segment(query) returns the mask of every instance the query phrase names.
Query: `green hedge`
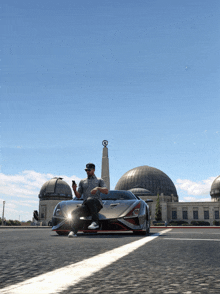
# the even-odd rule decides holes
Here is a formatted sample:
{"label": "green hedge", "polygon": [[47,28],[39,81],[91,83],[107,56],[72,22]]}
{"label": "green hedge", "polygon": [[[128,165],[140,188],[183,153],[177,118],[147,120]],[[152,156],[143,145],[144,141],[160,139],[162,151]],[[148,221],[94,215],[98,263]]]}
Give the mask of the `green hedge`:
{"label": "green hedge", "polygon": [[[210,223],[206,221],[191,221],[190,225],[188,222],[184,221],[172,221],[167,225],[170,226],[210,226]],[[153,225],[156,226],[165,226],[164,222],[155,222],[154,220]],[[220,221],[216,221],[216,219],[213,223],[213,225],[220,226]]]}
{"label": "green hedge", "polygon": [[154,226],[164,226],[166,224],[162,223],[154,223]]}
{"label": "green hedge", "polygon": [[206,221],[191,221],[191,224],[194,226],[210,226],[210,223]]}
{"label": "green hedge", "polygon": [[20,222],[17,220],[7,220],[5,225],[8,226],[21,226],[21,222]]}
{"label": "green hedge", "polygon": [[218,226],[220,226],[220,221],[218,221],[214,220],[213,223],[213,225]]}
{"label": "green hedge", "polygon": [[170,226],[190,226],[190,224],[188,222],[184,221],[172,221],[167,225]]}

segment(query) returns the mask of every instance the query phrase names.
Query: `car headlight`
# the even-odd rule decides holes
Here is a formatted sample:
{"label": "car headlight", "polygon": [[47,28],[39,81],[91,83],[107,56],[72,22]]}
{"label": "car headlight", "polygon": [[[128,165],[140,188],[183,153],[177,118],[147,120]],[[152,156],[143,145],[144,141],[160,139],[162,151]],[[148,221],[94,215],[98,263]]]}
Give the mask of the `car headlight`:
{"label": "car headlight", "polygon": [[67,219],[70,220],[72,219],[72,214],[70,213],[67,214]]}
{"label": "car headlight", "polygon": [[61,209],[58,208],[55,212],[55,215],[58,216],[63,216]]}
{"label": "car headlight", "polygon": [[125,217],[125,218],[132,217],[136,217],[140,214],[139,213],[141,206],[139,202]]}
{"label": "car headlight", "polygon": [[139,210],[141,209],[137,208],[133,210],[133,214],[134,216],[138,216],[139,212]]}

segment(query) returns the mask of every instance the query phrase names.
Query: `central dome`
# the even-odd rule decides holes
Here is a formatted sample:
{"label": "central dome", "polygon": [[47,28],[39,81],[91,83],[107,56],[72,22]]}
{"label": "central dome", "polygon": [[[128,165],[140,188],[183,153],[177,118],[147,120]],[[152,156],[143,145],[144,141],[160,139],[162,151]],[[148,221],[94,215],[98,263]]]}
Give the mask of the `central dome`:
{"label": "central dome", "polygon": [[127,172],[121,177],[116,185],[115,190],[128,190],[136,188],[142,188],[147,190],[151,193],[147,194],[150,196],[157,196],[158,192],[159,194],[163,193],[165,195],[169,196],[174,195],[172,196],[177,196],[177,192],[175,187],[172,181],[165,173],[158,169],[148,166],[144,166],[137,167],[132,169]]}

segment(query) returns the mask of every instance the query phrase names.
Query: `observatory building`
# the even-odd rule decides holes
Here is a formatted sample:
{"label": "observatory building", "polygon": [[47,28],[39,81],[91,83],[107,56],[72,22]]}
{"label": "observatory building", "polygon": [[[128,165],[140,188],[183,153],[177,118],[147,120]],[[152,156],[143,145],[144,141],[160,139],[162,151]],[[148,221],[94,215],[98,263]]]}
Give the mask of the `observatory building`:
{"label": "observatory building", "polygon": [[[126,172],[118,181],[115,187],[115,190],[128,190],[144,200],[150,199],[154,201],[148,203],[150,208],[151,216],[151,220],[155,221],[156,202],[159,194],[162,217],[162,221],[169,223],[173,221],[185,221],[190,224],[193,221],[204,221],[212,225],[216,223],[216,221],[220,223],[219,211],[220,209],[220,175],[212,182],[210,194],[212,201],[206,202],[179,202],[177,191],[175,186],[171,179],[162,171],[154,167],[144,165],[142,166],[136,167]],[[52,218],[54,208],[62,200],[72,200],[72,188],[61,178],[55,177],[45,183],[42,187],[39,194],[39,212],[38,221],[43,225],[48,225]],[[102,177],[109,189],[110,183],[108,151],[107,145],[109,141],[105,140],[101,143],[103,144],[102,167]]]}
{"label": "observatory building", "polygon": [[210,193],[212,202],[179,202],[177,192],[174,184],[170,178],[165,173],[158,169],[144,165],[132,169],[127,172],[121,177],[116,185],[115,190],[128,190],[144,200],[151,199],[154,201],[149,203],[151,215],[151,220],[155,221],[156,200],[159,194],[159,197],[162,215],[162,221],[167,221],[168,223],[172,221],[185,221],[189,223],[193,221],[204,221],[209,222],[212,226],[214,221],[219,221],[220,197],[220,176],[215,179],[211,187],[211,191]]}
{"label": "observatory building", "polygon": [[70,187],[63,179],[58,177],[55,177],[44,183],[42,187],[38,196],[39,198],[39,212],[38,221],[42,223],[42,225],[49,225],[49,223],[52,219],[53,212],[56,205],[61,201],[66,200],[70,200],[73,198],[72,195],[72,191]]}
{"label": "observatory building", "polygon": [[145,165],[144,166],[140,166],[132,169],[127,172],[121,177],[116,185],[115,190],[128,190],[137,196],[145,200],[150,199],[154,201],[149,203],[151,214],[151,219],[154,220],[156,205],[156,201],[159,195],[161,209],[162,211],[162,218],[167,221],[168,215],[167,217],[168,209],[168,203],[173,203],[177,204],[178,200],[177,192],[174,184],[170,178],[166,174],[160,170],[156,168]]}

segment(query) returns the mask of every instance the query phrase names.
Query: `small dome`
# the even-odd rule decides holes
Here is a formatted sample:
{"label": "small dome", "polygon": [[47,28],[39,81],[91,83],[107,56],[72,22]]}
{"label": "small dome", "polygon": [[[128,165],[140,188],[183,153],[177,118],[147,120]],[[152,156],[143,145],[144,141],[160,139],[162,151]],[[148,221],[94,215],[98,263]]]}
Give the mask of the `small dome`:
{"label": "small dome", "polygon": [[121,177],[116,185],[115,190],[129,190],[135,188],[142,188],[147,190],[151,193],[147,195],[149,196],[157,196],[158,192],[160,194],[162,193],[167,196],[177,196],[177,192],[175,187],[172,181],[165,173],[158,169],[148,166],[144,166],[137,167],[132,169],[127,172]]}
{"label": "small dome", "polygon": [[136,196],[149,196],[151,193],[149,190],[141,188],[135,188],[128,190],[130,191]]}
{"label": "small dome", "polygon": [[216,197],[220,197],[220,176],[218,176],[213,182],[211,186],[211,190],[210,193],[211,197],[216,198]]}
{"label": "small dome", "polygon": [[65,200],[72,199],[72,191],[70,187],[66,182],[62,180],[62,178],[55,177],[44,183],[42,187],[38,196],[40,199],[41,200]]}

